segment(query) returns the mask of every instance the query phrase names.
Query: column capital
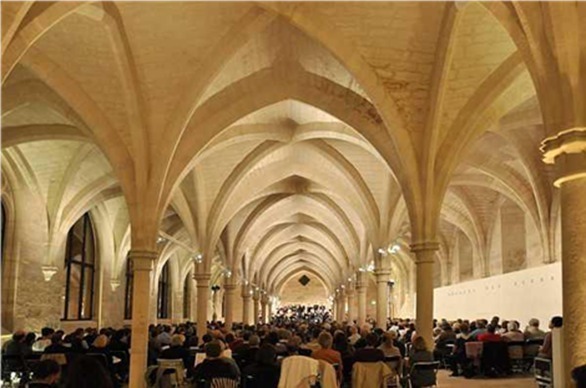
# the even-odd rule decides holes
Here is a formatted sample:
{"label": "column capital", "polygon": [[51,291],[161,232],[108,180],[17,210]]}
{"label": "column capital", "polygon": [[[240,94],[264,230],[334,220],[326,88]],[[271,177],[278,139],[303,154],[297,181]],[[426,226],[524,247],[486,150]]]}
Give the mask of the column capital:
{"label": "column capital", "polygon": [[234,291],[237,287],[237,285],[233,283],[225,283],[223,286],[223,287],[226,292],[230,292]]}
{"label": "column capital", "polygon": [[267,304],[269,302],[269,298],[267,294],[263,294],[261,298],[261,304]]}
{"label": "column capital", "polygon": [[252,294],[250,285],[246,284],[243,284],[241,287],[241,297],[246,299],[247,298],[251,298]]}
{"label": "column capital", "polygon": [[577,127],[561,131],[556,135],[543,140],[540,149],[543,154],[543,161],[547,164],[556,164],[556,178],[554,182],[555,187],[559,187],[565,182],[581,178],[586,178],[586,127]]}
{"label": "column capital", "polygon": [[384,268],[386,269],[379,269],[375,270],[375,276],[377,277],[377,281],[379,281],[379,278],[383,278],[388,277],[391,275],[391,271],[392,270]]}
{"label": "column capital", "polygon": [[211,278],[211,274],[209,273],[197,273],[195,274],[194,275],[194,279],[195,279],[197,283],[197,287],[206,287],[206,289],[209,285],[209,282]]}
{"label": "column capital", "polygon": [[133,268],[134,271],[152,271],[155,263],[159,255],[157,251],[134,249],[129,251],[128,258],[132,260]]}
{"label": "column capital", "polygon": [[436,241],[421,241],[419,242],[415,242],[410,245],[410,248],[412,252],[416,253],[424,251],[437,251],[439,248],[439,243]]}

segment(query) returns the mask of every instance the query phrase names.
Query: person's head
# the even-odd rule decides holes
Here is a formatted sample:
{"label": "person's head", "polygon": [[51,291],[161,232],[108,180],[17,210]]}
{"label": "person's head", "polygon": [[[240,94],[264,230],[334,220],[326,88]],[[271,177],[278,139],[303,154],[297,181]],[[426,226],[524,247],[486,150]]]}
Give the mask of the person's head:
{"label": "person's head", "polygon": [[331,348],[333,340],[332,335],[328,332],[325,331],[319,334],[318,341],[319,345],[324,349],[327,349]]}
{"label": "person's head", "polygon": [[515,321],[511,321],[507,323],[507,330],[510,331],[517,331],[519,329],[518,325]]}
{"label": "person's head", "polygon": [[26,333],[22,330],[18,330],[13,333],[12,338],[15,342],[22,342],[24,341],[26,337]]}
{"label": "person's head", "polygon": [[175,347],[179,347],[183,345],[185,341],[185,337],[181,334],[174,334],[171,339],[171,343],[170,346]]}
{"label": "person's head", "polygon": [[554,316],[551,320],[550,325],[550,329],[557,328],[561,328],[563,324],[563,318],[560,316]]}
{"label": "person's head", "polygon": [[43,338],[49,339],[55,331],[52,328],[48,327],[43,327],[41,330],[41,334]]}
{"label": "person's head", "polygon": [[488,334],[489,333],[494,334],[496,330],[496,326],[491,324],[489,324],[486,329],[487,329]]}
{"label": "person's head", "polygon": [[486,329],[487,325],[487,324],[486,320],[478,320],[476,323],[477,328],[480,329]]}
{"label": "person's head", "polygon": [[251,335],[249,339],[249,346],[253,347],[261,345],[260,344],[260,337],[257,335]]}
{"label": "person's head", "polygon": [[357,334],[357,328],[355,326],[351,326],[349,330],[350,331],[350,335],[354,335]]}
{"label": "person's head", "polygon": [[530,319],[528,324],[530,328],[531,327],[536,328],[536,329],[539,328],[540,323],[538,319],[534,318],[531,318],[533,319]]}
{"label": "person's head", "polygon": [[421,336],[417,336],[412,342],[412,347],[414,350],[415,351],[427,351],[427,345],[425,339]]}
{"label": "person's head", "polygon": [[81,355],[75,359],[71,365],[68,365],[68,373],[65,388],[113,388],[113,384],[110,376],[102,364],[94,358],[85,355]]}
{"label": "person's head", "polygon": [[60,369],[60,365],[55,361],[50,359],[46,359],[39,362],[34,366],[33,371],[33,379],[40,382],[47,384],[55,384],[59,379],[61,370]]}
{"label": "person's head", "polygon": [[96,338],[93,343],[93,346],[96,348],[105,348],[108,344],[108,338],[107,336],[102,334],[97,337]]}
{"label": "person's head", "polygon": [[212,335],[207,333],[203,335],[202,340],[204,344],[211,342],[213,339]]}
{"label": "person's head", "polygon": [[269,344],[265,344],[260,347],[256,354],[256,360],[258,364],[265,365],[271,365],[276,363],[277,356],[275,347]]}
{"label": "person's head", "polygon": [[211,359],[215,359],[220,357],[222,352],[222,347],[219,341],[217,340],[213,340],[205,345],[205,353],[207,358]]}
{"label": "person's head", "polygon": [[470,331],[470,329],[468,323],[464,322],[463,321],[460,325],[460,332],[464,334],[468,334]]}
{"label": "person's head", "polygon": [[365,339],[368,347],[376,347],[378,344],[378,337],[377,335],[373,333],[368,333],[370,334],[367,334]]}
{"label": "person's head", "polygon": [[385,345],[388,346],[393,346],[394,342],[394,341],[396,338],[396,332],[392,330],[391,331],[385,332],[383,335],[383,340]]}
{"label": "person's head", "polygon": [[51,337],[51,344],[56,345],[56,344],[60,344],[62,342],[63,334],[59,332],[55,332]]}
{"label": "person's head", "polygon": [[31,345],[35,342],[36,338],[36,334],[33,332],[29,332],[25,337],[25,338],[24,342],[29,345]]}

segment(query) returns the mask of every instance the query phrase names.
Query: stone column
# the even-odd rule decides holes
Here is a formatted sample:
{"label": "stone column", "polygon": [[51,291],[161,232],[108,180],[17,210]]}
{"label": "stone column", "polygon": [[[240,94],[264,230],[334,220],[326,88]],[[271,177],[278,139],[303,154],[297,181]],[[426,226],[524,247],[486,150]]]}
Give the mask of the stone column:
{"label": "stone column", "polygon": [[386,331],[386,323],[388,316],[387,308],[388,306],[388,282],[390,278],[390,271],[385,269],[381,269],[376,271],[377,294],[376,326]]}
{"label": "stone column", "polygon": [[243,306],[243,323],[246,324],[250,324],[251,322],[251,310],[250,312],[251,293],[250,286],[248,285],[243,285],[242,287],[241,294]]}
{"label": "stone column", "polygon": [[231,330],[234,319],[234,308],[235,298],[236,284],[230,283],[226,283],[224,286],[225,310],[225,327],[229,330]]}
{"label": "stone column", "polygon": [[388,311],[387,309],[390,318],[393,319],[395,314],[394,309],[394,295],[393,291],[394,285],[394,281],[390,280],[387,284],[388,284],[388,301],[387,299],[388,307]]}
{"label": "stone column", "polygon": [[210,284],[211,273],[196,273],[195,277],[197,284],[197,335],[200,343],[202,343],[202,338],[207,332],[207,321],[208,305],[210,289]]}
{"label": "stone column", "polygon": [[586,343],[583,339],[586,332],[586,284],[583,277],[586,272],[586,207],[586,128],[574,128],[561,132],[556,136],[547,139],[541,144],[545,162],[556,166],[556,178],[554,185],[560,189],[562,261],[563,329],[563,338],[565,378],[566,383],[571,381],[570,373],[573,368],[586,364]]}
{"label": "stone column", "polygon": [[136,387],[144,387],[144,372],[147,366],[148,343],[149,335],[148,329],[149,323],[149,310],[151,279],[153,268],[158,256],[156,251],[131,250],[128,255],[133,264],[133,284],[132,307],[132,326],[131,347],[132,351],[130,361],[130,377],[129,386]]}
{"label": "stone column", "polygon": [[349,283],[346,289],[347,300],[348,306],[348,322],[350,323],[354,320],[356,319],[356,312],[355,305],[356,301],[354,285],[353,283]]}
{"label": "stone column", "polygon": [[363,272],[359,272],[357,276],[356,289],[357,294],[358,298],[358,324],[361,325],[366,322],[366,307],[367,302],[366,297],[367,297],[366,292],[366,277],[367,275]]}
{"label": "stone column", "polygon": [[424,242],[414,244],[410,247],[416,256],[416,332],[424,338],[428,347],[433,347],[433,314],[434,310],[433,303],[433,278],[434,256],[439,247],[438,242]]}
{"label": "stone column", "polygon": [[268,312],[267,313],[267,319],[266,323],[270,323],[273,313],[273,302],[271,297],[270,296],[267,305]]}
{"label": "stone column", "polygon": [[259,305],[260,299],[260,292],[256,289],[253,294],[253,324],[256,325],[259,321],[259,317],[260,313],[259,309],[260,303]]}
{"label": "stone column", "polygon": [[264,292],[261,298],[261,323],[265,324],[266,322],[267,324],[267,307],[269,300],[267,295]]}

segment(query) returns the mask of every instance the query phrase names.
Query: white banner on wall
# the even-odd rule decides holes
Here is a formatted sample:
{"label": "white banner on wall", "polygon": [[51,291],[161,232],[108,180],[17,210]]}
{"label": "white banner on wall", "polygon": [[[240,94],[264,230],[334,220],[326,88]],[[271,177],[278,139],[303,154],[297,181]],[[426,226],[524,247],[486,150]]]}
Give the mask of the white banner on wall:
{"label": "white banner on wall", "polygon": [[516,320],[520,322],[522,330],[527,324],[529,319],[536,318],[541,321],[541,328],[545,330],[551,317],[562,313],[562,297],[561,262],[543,266],[461,283],[454,285],[434,289],[434,317],[438,319],[444,318],[451,320],[459,318],[466,319],[491,318],[496,315],[503,320]]}

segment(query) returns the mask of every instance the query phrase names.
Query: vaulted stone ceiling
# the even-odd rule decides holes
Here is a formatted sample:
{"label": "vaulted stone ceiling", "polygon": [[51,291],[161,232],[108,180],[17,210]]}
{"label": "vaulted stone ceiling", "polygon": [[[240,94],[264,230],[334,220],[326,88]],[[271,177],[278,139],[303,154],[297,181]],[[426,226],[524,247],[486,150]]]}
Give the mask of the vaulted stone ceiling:
{"label": "vaulted stone ceiling", "polygon": [[[544,261],[551,260],[556,213],[550,175],[539,159],[538,143],[554,129],[555,111],[542,109],[549,62],[524,45],[532,36],[519,34],[512,21],[516,12],[533,21],[551,15],[537,4],[518,6],[516,10],[501,4],[423,2],[373,3],[148,3],[2,2],[2,146],[3,198],[18,200],[19,190],[35,192],[46,206],[48,247],[62,247],[68,228],[87,210],[98,213],[105,224],[103,238],[109,239],[113,266],[122,270],[128,247],[154,249],[159,232],[181,243],[165,242],[159,266],[171,256],[180,263],[182,277],[190,270],[194,251],[203,254],[206,269],[230,269],[236,276],[275,291],[294,275],[310,270],[332,290],[375,258],[377,250],[397,243],[403,247],[395,264],[398,278],[412,276],[408,243],[432,238],[441,241],[437,270],[439,283],[450,283],[450,248],[455,235],[462,232],[474,247],[480,277],[489,274],[486,252],[494,205],[508,199],[528,214],[539,235]],[[57,255],[47,255],[46,264],[58,263]]]}

